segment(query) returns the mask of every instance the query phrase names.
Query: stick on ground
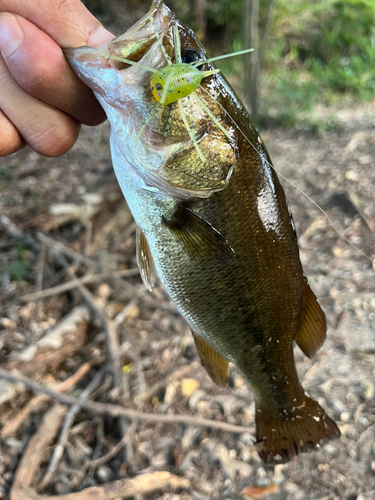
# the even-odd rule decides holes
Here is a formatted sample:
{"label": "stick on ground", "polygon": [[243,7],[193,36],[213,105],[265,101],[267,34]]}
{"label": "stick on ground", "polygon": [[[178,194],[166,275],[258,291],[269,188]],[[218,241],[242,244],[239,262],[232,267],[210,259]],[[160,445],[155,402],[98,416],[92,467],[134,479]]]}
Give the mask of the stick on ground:
{"label": "stick on ground", "polygon": [[70,405],[77,405],[96,414],[108,414],[114,417],[124,416],[133,419],[137,419],[145,421],[167,423],[182,423],[195,426],[216,429],[236,434],[244,433],[249,431],[246,427],[204,418],[180,414],[166,414],[148,413],[122,407],[118,405],[88,401],[79,401],[78,399],[68,395],[62,394],[44,385],[39,384],[28,378],[18,374],[10,373],[0,368],[0,378],[13,382],[23,383],[35,391],[47,394],[51,397],[63,404]]}

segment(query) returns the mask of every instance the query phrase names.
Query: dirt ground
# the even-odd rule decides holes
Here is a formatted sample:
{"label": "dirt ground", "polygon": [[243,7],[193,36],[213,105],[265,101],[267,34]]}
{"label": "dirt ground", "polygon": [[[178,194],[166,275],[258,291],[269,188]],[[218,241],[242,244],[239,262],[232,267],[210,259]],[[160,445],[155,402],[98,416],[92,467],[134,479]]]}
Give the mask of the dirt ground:
{"label": "dirt ground", "polygon": [[[320,110],[322,121],[333,114],[339,129],[319,136],[300,130],[269,129],[261,132],[277,169],[322,207],[330,221],[298,189],[283,181],[296,223],[304,270],[325,312],[329,327],[327,341],[312,361],[295,349],[296,365],[304,387],[338,423],[343,436],[314,453],[303,454],[287,464],[271,467],[263,465],[254,448],[254,396],[233,366],[229,386],[225,389],[216,388],[200,365],[191,334],[159,283],[151,293],[144,288],[135,265],[135,226],[114,178],[108,144],[109,124],[92,129],[84,127],[79,140],[70,152],[58,159],[46,159],[27,149],[0,161],[0,369],[13,374],[18,381],[9,381],[0,370],[0,499],[69,500],[131,498],[138,500],[205,500],[262,498],[272,500],[375,500],[375,276],[371,261],[375,259],[375,102],[352,110]],[[359,249],[351,247],[336,230]]]}

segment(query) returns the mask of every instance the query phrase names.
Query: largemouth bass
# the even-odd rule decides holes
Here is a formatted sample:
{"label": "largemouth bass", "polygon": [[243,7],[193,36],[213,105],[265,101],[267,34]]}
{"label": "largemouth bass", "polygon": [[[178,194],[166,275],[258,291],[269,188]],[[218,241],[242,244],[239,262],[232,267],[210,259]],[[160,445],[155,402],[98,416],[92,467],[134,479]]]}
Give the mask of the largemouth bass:
{"label": "largemouth bass", "polygon": [[[293,341],[311,358],[325,341],[326,329],[325,317],[303,274],[292,217],[283,191],[263,142],[239,99],[223,76],[208,61],[201,66],[209,73],[198,84],[188,88],[183,71],[170,67],[177,63],[197,65],[191,61],[207,61],[205,51],[190,29],[186,28],[162,2],[154,1],[148,14],[123,35],[99,48],[84,47],[65,50],[66,56],[76,74],[94,91],[111,124],[111,148],[114,168],[120,185],[138,227],[137,257],[144,282],[150,290],[158,276],[172,300],[191,328],[202,363],[213,380],[223,387],[228,379],[228,361],[232,362],[243,374],[253,389],[256,402],[256,435],[260,457],[269,464],[290,460],[296,454],[317,448],[340,434],[336,425],[319,405],[305,393],[298,380],[293,355]],[[176,96],[167,100],[166,96],[172,88],[173,73]],[[178,98],[178,90],[184,90],[184,98]]]}

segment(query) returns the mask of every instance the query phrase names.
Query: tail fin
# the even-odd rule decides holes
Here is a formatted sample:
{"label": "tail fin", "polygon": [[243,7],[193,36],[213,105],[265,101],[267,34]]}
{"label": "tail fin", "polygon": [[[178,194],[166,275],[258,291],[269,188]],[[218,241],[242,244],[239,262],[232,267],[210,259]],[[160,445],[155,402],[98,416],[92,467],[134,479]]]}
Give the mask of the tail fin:
{"label": "tail fin", "polygon": [[287,462],[299,453],[313,450],[318,448],[332,439],[340,437],[340,431],[335,423],[325,412],[317,402],[305,395],[302,404],[294,408],[279,419],[274,419],[268,409],[261,408],[256,413],[257,439],[257,446],[258,452],[262,460],[267,463],[272,464]]}

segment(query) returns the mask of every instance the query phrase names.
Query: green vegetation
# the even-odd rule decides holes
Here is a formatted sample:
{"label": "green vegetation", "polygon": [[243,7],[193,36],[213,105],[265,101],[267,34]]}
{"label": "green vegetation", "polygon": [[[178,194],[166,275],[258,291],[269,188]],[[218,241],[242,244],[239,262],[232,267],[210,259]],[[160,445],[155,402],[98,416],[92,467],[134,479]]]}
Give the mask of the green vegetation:
{"label": "green vegetation", "polygon": [[[257,6],[260,38],[258,54],[262,57],[258,87],[260,116],[273,118],[285,125],[292,125],[313,110],[317,104],[340,106],[373,99],[375,94],[375,0],[180,0],[165,0],[183,22],[194,29],[212,56],[244,49],[250,37],[245,35],[245,22],[252,18],[254,2]],[[231,81],[244,81],[242,96],[248,103],[252,100],[248,88],[254,89],[254,76],[250,87],[252,55],[220,61],[219,65]],[[121,0],[83,0],[86,5],[106,23],[113,13],[117,11]],[[129,9],[138,6],[146,12],[151,0],[129,0]],[[265,41],[262,37],[266,24],[268,28]],[[262,54],[263,41],[265,50]]]}
{"label": "green vegetation", "polygon": [[7,265],[0,275],[0,281],[1,283],[5,277],[11,281],[15,281],[19,284],[22,284],[23,282],[32,278],[32,276],[29,270],[30,265],[29,261],[30,255],[27,244],[22,239],[17,242],[14,248],[14,260]]}
{"label": "green vegetation", "polygon": [[[373,99],[375,94],[375,0],[276,0],[267,36],[259,84],[260,115],[273,117],[284,125],[291,126],[305,114],[309,113],[316,105],[342,104]],[[243,28],[246,11],[253,3],[248,0],[220,0],[206,3],[204,41],[210,53],[230,52],[244,48],[244,35]],[[244,89],[249,86],[249,57],[240,61],[234,58],[219,63],[225,74],[244,81]],[[198,31],[203,31],[194,9],[187,9],[185,0],[175,0],[174,4],[184,21]],[[259,32],[263,33],[271,0],[259,0]],[[320,125],[312,122],[311,129],[320,129]]]}
{"label": "green vegetation", "polygon": [[261,109],[263,113],[270,112],[287,124],[292,124],[298,112],[308,111],[317,104],[331,104],[338,100],[369,100],[374,97],[375,89],[375,0],[338,0],[294,1],[278,0],[275,12],[267,50],[265,57],[264,71],[261,77],[262,92]]}

